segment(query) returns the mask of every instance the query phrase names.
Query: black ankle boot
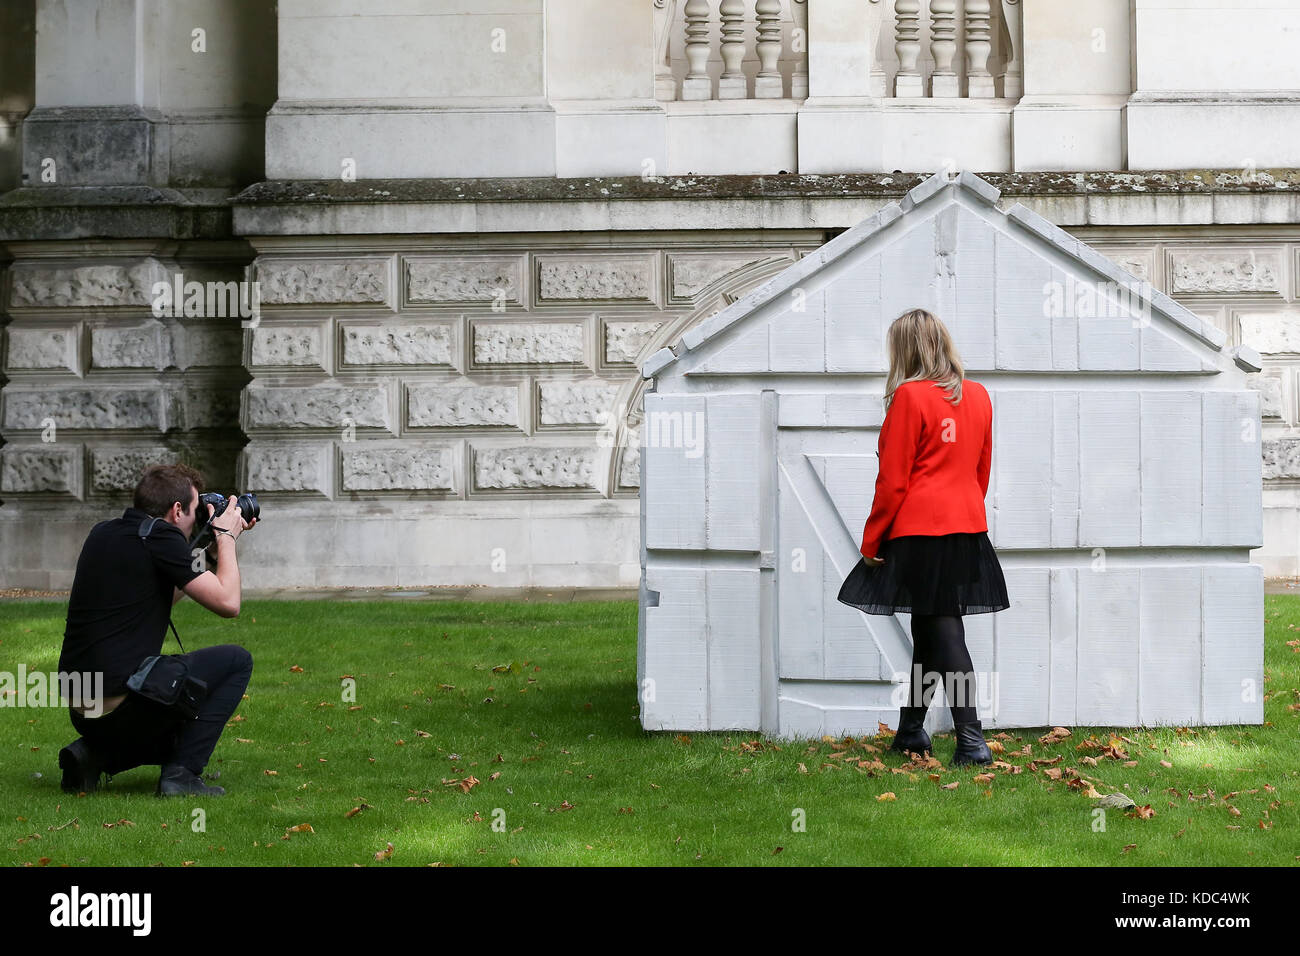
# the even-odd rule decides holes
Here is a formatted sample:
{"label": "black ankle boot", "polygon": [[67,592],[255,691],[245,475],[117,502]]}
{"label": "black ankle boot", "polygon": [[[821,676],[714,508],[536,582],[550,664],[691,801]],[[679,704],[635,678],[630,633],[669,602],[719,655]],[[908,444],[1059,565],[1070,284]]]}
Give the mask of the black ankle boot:
{"label": "black ankle boot", "polygon": [[923,726],[927,708],[922,706],[904,706],[900,708],[899,726],[889,749],[898,752],[910,751],[922,754],[932,750],[932,741]]}
{"label": "black ankle boot", "polygon": [[952,761],[953,765],[976,764],[992,764],[992,755],[983,736],[981,722],[977,719],[970,722],[954,722],[957,745]]}
{"label": "black ankle boot", "polygon": [[98,789],[101,774],[104,768],[99,756],[93,752],[84,738],[79,738],[60,750],[58,760],[62,772],[61,789],[69,793],[93,793]]}
{"label": "black ankle boot", "polygon": [[223,787],[205,785],[199,777],[186,767],[172,764],[162,768],[157,790],[157,796],[191,795],[210,796],[221,796],[226,793]]}

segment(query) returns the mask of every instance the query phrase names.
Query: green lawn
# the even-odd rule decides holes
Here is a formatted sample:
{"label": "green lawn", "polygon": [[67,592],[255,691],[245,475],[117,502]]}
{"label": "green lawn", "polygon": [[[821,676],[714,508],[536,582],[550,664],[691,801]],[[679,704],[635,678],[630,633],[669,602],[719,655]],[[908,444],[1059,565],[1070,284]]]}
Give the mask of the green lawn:
{"label": "green lawn", "polygon": [[[248,696],[209,764],[229,793],[224,798],[154,798],[157,769],[141,768],[115,777],[106,792],[77,797],[60,792],[57,751],[74,736],[65,710],[0,708],[0,845],[6,865],[262,865],[883,864],[1176,866],[1296,865],[1300,848],[1300,643],[1300,597],[1270,596],[1267,600],[1266,725],[1193,729],[1075,728],[1061,743],[1039,743],[1049,728],[1018,731],[1002,741],[1009,769],[953,769],[918,766],[885,751],[888,736],[850,741],[765,742],[756,733],[646,734],[637,721],[635,662],[636,605],[627,603],[542,604],[282,602],[246,601],[239,619],[221,620],[186,600],[176,608],[176,624],[190,649],[228,642],[244,644],[256,659]],[[55,670],[63,627],[64,603],[0,603],[0,669]],[[1124,792],[1153,816],[1106,810],[1102,833],[1077,772],[1102,793]],[[948,734],[935,740],[940,759],[950,758],[955,743]],[[343,676],[355,678],[356,703],[342,699]],[[1009,755],[1029,744],[1033,757]]]}

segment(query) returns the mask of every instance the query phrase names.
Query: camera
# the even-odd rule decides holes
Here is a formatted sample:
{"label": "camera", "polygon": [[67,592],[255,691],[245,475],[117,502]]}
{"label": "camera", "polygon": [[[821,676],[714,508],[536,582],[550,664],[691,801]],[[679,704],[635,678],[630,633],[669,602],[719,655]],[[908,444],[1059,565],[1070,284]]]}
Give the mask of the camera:
{"label": "camera", "polygon": [[[192,547],[205,549],[215,538],[215,533],[211,525],[211,519],[225,510],[227,503],[227,496],[214,492],[200,494],[194,534],[191,540]],[[236,502],[245,521],[251,521],[260,517],[260,507],[255,493],[244,493],[237,497]],[[204,504],[210,506],[210,510],[203,508]]]}

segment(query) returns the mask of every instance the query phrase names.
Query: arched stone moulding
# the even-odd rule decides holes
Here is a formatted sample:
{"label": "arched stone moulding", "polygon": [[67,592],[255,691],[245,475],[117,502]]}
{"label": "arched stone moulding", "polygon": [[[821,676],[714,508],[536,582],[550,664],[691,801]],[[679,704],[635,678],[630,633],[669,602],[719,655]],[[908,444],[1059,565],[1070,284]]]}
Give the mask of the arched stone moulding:
{"label": "arched stone moulding", "polygon": [[[719,312],[768,279],[779,274],[793,262],[788,256],[773,256],[751,262],[713,280],[696,294],[698,305],[693,311],[665,322],[645,344],[640,353],[641,359],[665,348],[676,349],[686,333]],[[602,452],[597,462],[597,471],[603,478],[602,492],[606,498],[621,492],[630,495],[637,493],[634,488],[618,484],[624,459],[635,442],[637,431],[643,419],[643,395],[649,383],[638,368],[621,386],[614,401],[611,419],[612,427],[601,431]]]}

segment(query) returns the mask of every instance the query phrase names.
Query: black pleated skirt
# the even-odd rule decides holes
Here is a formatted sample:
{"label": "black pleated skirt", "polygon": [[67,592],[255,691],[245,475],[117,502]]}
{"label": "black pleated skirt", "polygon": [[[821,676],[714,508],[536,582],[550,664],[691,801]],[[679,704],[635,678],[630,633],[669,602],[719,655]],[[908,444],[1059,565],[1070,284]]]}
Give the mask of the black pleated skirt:
{"label": "black pleated skirt", "polygon": [[886,563],[870,567],[864,558],[858,562],[843,583],[837,599],[841,602],[870,614],[888,615],[900,612],[914,614],[964,615],[994,612],[1010,607],[1002,568],[986,531],[931,536],[913,535],[886,539],[881,543],[879,555]]}

